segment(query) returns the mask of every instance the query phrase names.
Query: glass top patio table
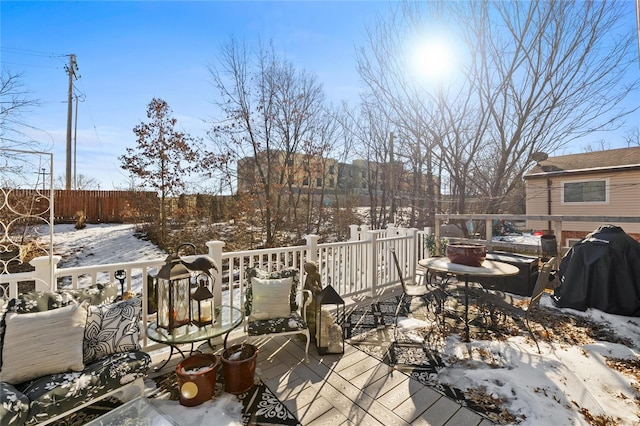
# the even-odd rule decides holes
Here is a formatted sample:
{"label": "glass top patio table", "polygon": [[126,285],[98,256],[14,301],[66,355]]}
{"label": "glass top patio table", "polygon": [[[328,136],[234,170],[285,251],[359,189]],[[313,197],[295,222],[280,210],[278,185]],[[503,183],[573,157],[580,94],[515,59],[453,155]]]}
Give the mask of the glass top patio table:
{"label": "glass top patio table", "polygon": [[427,269],[457,275],[463,275],[465,283],[465,315],[464,319],[465,323],[465,341],[469,343],[469,328],[468,315],[469,301],[468,303],[469,281],[469,277],[497,277],[517,275],[519,271],[518,267],[503,262],[491,260],[484,260],[480,267],[476,267],[450,262],[448,258],[444,257],[432,257],[434,258],[420,259],[417,264]]}
{"label": "glass top patio table", "polygon": [[169,345],[171,349],[169,357],[160,367],[156,367],[156,370],[160,369],[166,365],[173,355],[175,349],[185,358],[184,354],[178,347],[178,345],[187,344],[192,344],[192,353],[194,343],[207,340],[210,345],[210,340],[224,334],[224,348],[226,348],[228,336],[230,332],[241,324],[243,320],[243,316],[242,311],[238,308],[225,305],[215,306],[215,323],[202,327],[189,324],[178,327],[171,332],[166,329],[159,327],[156,321],[149,324],[146,331],[148,338],[158,343]]}
{"label": "glass top patio table", "polygon": [[170,426],[179,425],[170,417],[159,409],[151,402],[146,397],[140,396],[116,408],[86,424],[88,426],[109,426],[113,425],[126,426]]}

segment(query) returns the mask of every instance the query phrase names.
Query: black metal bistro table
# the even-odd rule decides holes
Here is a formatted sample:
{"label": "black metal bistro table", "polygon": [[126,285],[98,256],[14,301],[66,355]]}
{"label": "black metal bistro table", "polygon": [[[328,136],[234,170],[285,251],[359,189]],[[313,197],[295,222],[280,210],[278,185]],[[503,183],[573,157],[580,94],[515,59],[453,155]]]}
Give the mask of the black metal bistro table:
{"label": "black metal bistro table", "polygon": [[191,344],[191,352],[193,352],[193,344],[197,342],[208,341],[210,345],[210,340],[221,335],[225,335],[224,342],[224,347],[226,350],[227,339],[230,332],[241,324],[243,320],[242,311],[238,308],[225,305],[215,306],[215,323],[202,327],[191,325],[185,325],[177,328],[170,332],[163,328],[158,327],[157,322],[153,322],[148,325],[146,331],[148,338],[153,341],[170,346],[171,350],[168,359],[160,366],[155,369],[160,370],[167,364],[174,354],[174,350],[180,353],[184,359],[186,354],[177,346],[185,344]]}
{"label": "black metal bistro table", "polygon": [[468,302],[469,278],[474,277],[501,277],[515,275],[519,274],[519,269],[515,266],[503,262],[491,260],[486,260],[478,267],[474,267],[450,262],[448,258],[444,257],[435,257],[418,260],[419,265],[427,269],[446,273],[464,277],[465,285],[465,313],[464,317],[465,327],[465,341],[469,343]]}

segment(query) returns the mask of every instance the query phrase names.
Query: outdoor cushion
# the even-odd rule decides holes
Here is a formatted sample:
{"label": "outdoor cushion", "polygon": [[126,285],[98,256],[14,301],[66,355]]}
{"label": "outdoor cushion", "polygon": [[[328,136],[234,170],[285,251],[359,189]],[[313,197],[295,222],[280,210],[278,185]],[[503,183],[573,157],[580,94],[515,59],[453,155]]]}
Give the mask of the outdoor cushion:
{"label": "outdoor cushion", "polygon": [[21,383],[25,381],[45,375],[70,371],[80,371],[84,368],[82,346],[87,315],[88,302],[85,302],[49,311],[26,314],[18,314],[14,312],[7,313],[5,317],[5,339],[12,343],[3,348],[2,380],[12,384]]}
{"label": "outdoor cushion", "polygon": [[247,325],[247,333],[252,336],[257,336],[267,334],[300,331],[306,329],[307,325],[301,316],[296,312],[292,312],[289,317],[265,320],[250,321]]}
{"label": "outdoor cushion", "polygon": [[292,285],[292,277],[277,279],[263,279],[256,277],[251,278],[253,301],[252,309],[249,317],[249,321],[274,319],[281,317],[288,317],[291,312],[289,297]]}
{"label": "outdoor cushion", "polygon": [[118,353],[105,357],[86,366],[83,371],[57,374],[42,377],[15,387],[20,391],[31,401],[27,424],[33,424],[44,421],[63,412],[67,411],[89,400],[98,398],[105,393],[131,382],[140,377],[144,377],[150,365],[151,357],[147,353],[139,351],[124,353]]}
{"label": "outdoor cushion", "polygon": [[28,415],[29,407],[29,401],[27,397],[16,389],[13,385],[5,382],[0,382],[0,394],[1,398],[0,403],[0,425],[12,425],[10,424],[20,425],[24,423]]}
{"label": "outdoor cushion", "polygon": [[83,350],[85,363],[89,363],[104,356],[116,353],[140,350],[139,337],[139,324],[141,320],[142,308],[141,298],[135,297],[130,299],[107,305],[89,306],[89,313],[84,334]]}
{"label": "outdoor cushion", "polygon": [[22,294],[17,297],[10,300],[0,307],[0,370],[3,362],[2,359],[4,336],[4,313],[9,312],[16,312],[21,314],[28,313],[42,312],[62,307],[88,299],[91,305],[98,305],[104,303],[112,303],[118,295],[119,287],[113,283],[99,284],[86,288],[70,290],[62,290],[55,292],[34,291]]}
{"label": "outdoor cushion", "polygon": [[253,292],[251,282],[254,277],[262,279],[274,279],[291,278],[292,282],[289,300],[291,312],[297,310],[298,306],[296,299],[297,292],[299,285],[299,271],[295,268],[288,268],[277,271],[270,272],[259,268],[251,268],[246,271],[247,283],[247,289],[245,295],[245,315],[249,316],[251,313],[253,301]]}
{"label": "outdoor cushion", "polygon": [[118,287],[113,283],[102,285],[102,284],[80,289],[69,289],[52,292],[34,291],[22,294],[9,302],[7,310],[22,313],[29,313],[46,311],[69,305],[69,304],[89,299],[91,305],[98,305],[104,303],[110,303],[114,302],[118,294]]}

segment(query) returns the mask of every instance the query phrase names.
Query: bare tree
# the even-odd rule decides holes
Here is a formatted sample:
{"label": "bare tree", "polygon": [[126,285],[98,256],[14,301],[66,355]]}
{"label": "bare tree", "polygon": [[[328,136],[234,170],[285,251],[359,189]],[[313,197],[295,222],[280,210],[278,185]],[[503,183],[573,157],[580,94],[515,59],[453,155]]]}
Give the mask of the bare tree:
{"label": "bare tree", "polygon": [[[99,189],[99,183],[96,179],[83,174],[78,174],[75,178],[73,185],[73,189],[78,190],[92,190]],[[66,176],[63,175],[56,177],[54,185],[56,189],[60,189],[64,190],[66,186]]]}
{"label": "bare tree", "polygon": [[243,175],[239,169],[237,177],[245,187],[250,186],[249,191],[257,196],[265,233],[265,244],[270,246],[276,243],[276,238],[285,228],[285,224],[296,214],[291,183],[296,177],[297,164],[300,160],[299,154],[304,144],[308,149],[321,144],[319,137],[324,101],[324,93],[314,77],[304,71],[298,71],[288,62],[278,57],[272,45],[267,47],[259,44],[252,53],[247,45],[232,38],[222,49],[219,62],[209,68],[220,96],[217,104],[224,115],[223,119],[214,125],[210,135],[214,148],[227,162],[240,161],[238,167],[250,171]]}
{"label": "bare tree", "polygon": [[[393,110],[392,118],[398,128],[416,148],[407,147],[406,152],[430,152],[426,162],[434,170],[439,162],[450,180],[450,193],[457,201],[450,206],[450,211],[496,213],[505,211],[504,199],[511,191],[516,190],[524,172],[533,164],[532,154],[539,151],[550,152],[565,147],[573,140],[596,132],[616,129],[628,114],[638,109],[638,104],[625,108],[623,102],[640,86],[637,78],[629,78],[628,70],[634,63],[634,32],[619,26],[630,12],[629,5],[623,2],[607,2],[552,1],[548,2],[468,2],[404,3],[388,20],[381,20],[371,33],[368,49],[361,49],[358,56],[360,74],[379,103]],[[470,58],[464,66],[462,78],[453,78],[432,86],[420,85],[406,69],[408,65],[402,56],[407,50],[403,40],[424,28],[446,21],[462,41]],[[467,204],[469,197],[478,198],[473,206]]]}
{"label": "bare tree", "polygon": [[133,148],[126,148],[126,154],[119,157],[123,169],[140,178],[142,186],[159,192],[161,199],[160,210],[161,242],[165,242],[167,221],[166,198],[170,195],[177,196],[185,187],[185,178],[191,174],[199,157],[199,152],[195,145],[198,141],[193,139],[186,134],[175,129],[177,120],[171,116],[172,112],[166,101],[155,97],[148,105],[147,114],[148,122],[142,122],[132,130],[137,137],[137,146]]}
{"label": "bare tree", "polygon": [[627,144],[628,147],[636,146],[640,146],[640,128],[633,128],[626,132],[624,139]]}
{"label": "bare tree", "polygon": [[0,147],[3,148],[25,149],[25,146],[32,145],[32,142],[27,139],[24,134],[24,129],[30,127],[27,123],[25,116],[31,109],[40,105],[39,100],[31,98],[29,90],[23,82],[23,74],[10,72],[8,69],[3,68],[0,74]]}

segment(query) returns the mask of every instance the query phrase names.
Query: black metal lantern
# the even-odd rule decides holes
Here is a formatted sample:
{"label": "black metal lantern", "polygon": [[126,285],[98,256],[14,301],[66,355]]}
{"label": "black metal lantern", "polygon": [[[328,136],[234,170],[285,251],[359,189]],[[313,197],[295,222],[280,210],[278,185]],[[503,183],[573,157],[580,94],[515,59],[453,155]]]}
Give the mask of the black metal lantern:
{"label": "black metal lantern", "polygon": [[214,297],[207,284],[208,281],[205,274],[200,274],[197,278],[198,286],[191,297],[191,323],[199,327],[203,327],[212,324],[214,320]]}
{"label": "black metal lantern", "polygon": [[178,255],[168,255],[166,262],[157,274],[157,323],[158,327],[163,328],[171,332],[176,328],[190,323],[190,284],[191,274],[188,268],[182,264]]}
{"label": "black metal lantern", "polygon": [[121,299],[124,295],[124,285],[127,275],[125,270],[116,270],[114,274],[114,278],[115,278],[120,282],[121,292]]}
{"label": "black metal lantern", "polygon": [[344,353],[344,335],[342,326],[339,324],[344,323],[345,315],[345,302],[330,284],[328,285],[316,295],[317,316],[316,321],[316,344],[318,353],[322,355],[330,353]]}

